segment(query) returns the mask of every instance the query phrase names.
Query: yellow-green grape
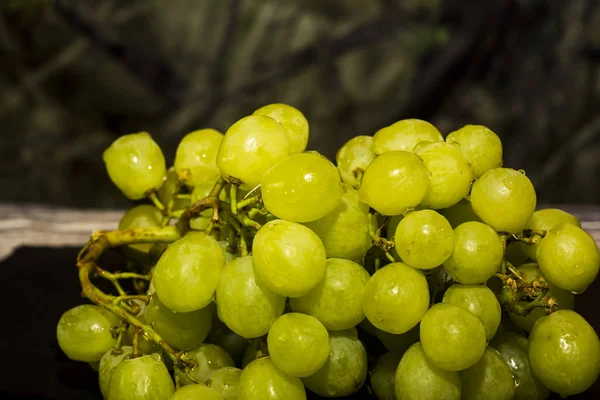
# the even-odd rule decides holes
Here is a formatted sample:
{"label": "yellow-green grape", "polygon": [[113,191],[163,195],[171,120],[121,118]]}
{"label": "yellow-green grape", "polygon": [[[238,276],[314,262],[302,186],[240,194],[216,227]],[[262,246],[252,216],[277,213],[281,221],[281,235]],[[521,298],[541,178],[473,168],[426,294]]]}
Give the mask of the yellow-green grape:
{"label": "yellow-green grape", "polygon": [[56,332],[57,341],[61,349],[70,359],[78,361],[91,362],[99,361],[105,353],[115,345],[116,339],[111,332],[112,327],[119,326],[120,320],[116,315],[98,306],[94,305],[85,304],[74,307],[63,313],[57,325]]}
{"label": "yellow-green grape", "polygon": [[442,142],[443,138],[438,129],[429,122],[417,119],[405,119],[397,122],[376,132],[373,138],[373,149],[376,154],[380,155],[386,152],[398,150],[412,152],[415,146],[419,143],[424,141],[437,142]]}
{"label": "yellow-green grape", "polygon": [[495,133],[485,126],[477,125],[466,125],[460,129],[449,134],[446,138],[446,143],[458,143],[462,151],[473,168],[476,178],[478,178],[491,169],[502,167],[503,163],[503,152],[501,140]]}
{"label": "yellow-green grape", "polygon": [[[157,193],[158,198],[162,204],[167,208],[168,204],[178,192],[181,184],[178,177],[174,167],[172,167],[167,170],[166,178],[164,182],[160,188]],[[187,208],[190,204],[190,199],[174,199],[172,206],[172,210],[181,210]]]}
{"label": "yellow-green grape", "polygon": [[[196,361],[194,365],[188,372],[197,382],[205,383],[211,378],[213,373],[217,370],[224,367],[234,367],[235,365],[230,355],[221,347],[213,344],[204,343],[196,348],[186,352],[186,358]],[[181,386],[189,385],[194,383],[182,369],[176,369],[175,374],[179,379]]]}
{"label": "yellow-green grape", "polygon": [[363,306],[364,288],[369,278],[368,272],[361,266],[353,261],[336,258],[329,258],[326,263],[326,270],[324,279],[313,289],[304,296],[288,299],[292,311],[308,314],[318,319],[327,329],[331,331],[348,329],[360,323],[364,318]]}
{"label": "yellow-green grape", "polygon": [[574,292],[582,292],[596,279],[600,266],[600,253],[597,245],[592,237],[580,227],[567,223],[562,223],[551,229],[540,242],[537,251],[537,259],[541,270],[549,282],[562,289]]}
{"label": "yellow-green grape", "polygon": [[322,218],[304,224],[317,234],[322,241],[328,258],[341,258],[351,260],[359,260],[363,259],[366,253],[372,246],[372,239],[369,233],[368,217],[369,209],[368,205],[361,202],[357,191],[346,184],[342,184],[342,194],[340,203],[331,211]]}
{"label": "yellow-green grape", "polygon": [[379,156],[371,162],[364,174],[359,191],[360,199],[383,215],[391,216],[403,214],[407,209],[416,207],[422,201],[426,194],[429,186],[429,171],[420,157],[405,151],[390,151]]}
{"label": "yellow-green grape", "polygon": [[[401,356],[407,351],[409,347],[420,340],[420,325],[418,324],[406,333],[400,334],[392,334],[373,327],[375,337],[391,352],[400,356]],[[366,318],[365,321],[369,321]]]}
{"label": "yellow-green grape", "polygon": [[513,400],[515,395],[515,390],[512,373],[504,358],[495,349],[488,347],[481,358],[477,363],[465,370],[460,372],[462,384],[462,399],[467,400]]}
{"label": "yellow-green grape", "polygon": [[[163,216],[160,210],[152,205],[146,204],[141,204],[131,208],[124,214],[119,223],[118,229],[120,230],[140,228],[144,228],[157,227],[161,225],[162,218]],[[150,243],[144,243],[142,244],[134,244],[127,246],[143,252],[149,252],[153,245]]]}
{"label": "yellow-green grape", "polygon": [[166,163],[161,149],[148,133],[143,132],[124,135],[114,141],[103,153],[103,159],[110,179],[125,196],[131,200],[138,200],[144,198],[148,192],[158,190],[163,184],[166,174]]}
{"label": "yellow-green grape", "polygon": [[206,306],[211,302],[216,289],[225,260],[224,253],[221,247],[215,239],[203,233],[193,233],[187,235],[170,245],[161,256],[155,268],[153,279],[156,292],[162,303],[174,312],[188,312],[198,310]]}
{"label": "yellow-green grape", "polygon": [[439,303],[431,307],[422,319],[420,326],[420,339],[424,351],[433,364],[439,368],[450,371],[459,371],[470,367],[479,361],[483,354],[487,343],[485,329],[481,321],[477,316],[461,307]]}
{"label": "yellow-green grape", "polygon": [[[567,309],[574,310],[575,295],[568,291],[559,288],[546,280],[543,273],[537,264],[533,263],[528,263],[518,267],[517,270],[523,279],[529,283],[533,282],[537,277],[541,284],[543,281],[549,285],[549,289],[545,296],[554,298],[558,304],[558,309]],[[513,313],[509,313],[511,320],[520,328],[528,332],[532,330],[534,325],[537,320],[546,315],[545,310],[538,307],[530,311],[528,315],[524,316],[520,316]]]}
{"label": "yellow-green grape", "polygon": [[290,144],[284,127],[272,118],[254,115],[245,117],[233,124],[226,132],[217,155],[217,165],[222,175],[228,182],[238,184],[245,190],[249,190],[260,184],[265,172],[279,161],[287,157],[290,153]]}
{"label": "yellow-green grape", "polygon": [[396,400],[395,389],[395,374],[401,358],[401,355],[395,354],[391,352],[386,352],[378,358],[375,366],[369,374],[369,380],[375,396],[379,400]]}
{"label": "yellow-green grape", "polygon": [[336,160],[337,168],[341,178],[342,182],[349,184],[355,189],[360,188],[360,182],[358,176],[362,176],[370,163],[374,160],[376,156],[372,148],[373,137],[369,136],[356,136],[349,140],[340,148],[336,154]]}
{"label": "yellow-green grape", "polygon": [[306,118],[302,112],[296,108],[286,104],[276,103],[264,106],[255,111],[252,115],[260,115],[269,117],[282,124],[285,129],[290,145],[290,154],[303,152],[306,149],[309,137],[309,124]]}
{"label": "yellow-green grape", "polygon": [[225,400],[223,396],[217,391],[202,384],[192,384],[194,385],[189,385],[179,388],[175,392],[168,400],[194,400],[198,399],[207,400]]}
{"label": "yellow-green grape", "polygon": [[420,205],[423,207],[435,209],[441,209],[453,206],[468,195],[474,177],[472,168],[458,147],[444,142],[436,142],[419,147],[414,153],[421,157],[430,173],[430,184],[426,195]]}
{"label": "yellow-green grape", "polygon": [[451,400],[460,400],[462,385],[459,373],[455,371],[449,371],[441,369],[433,364],[428,358],[423,350],[422,344],[419,341],[410,347],[402,357],[395,374],[395,390],[396,400],[436,400],[440,399]]}
{"label": "yellow-green grape", "polygon": [[519,233],[523,230],[533,214],[537,203],[536,193],[532,183],[524,174],[516,170],[507,168],[496,168],[486,172],[473,184],[471,194],[471,202],[473,209],[483,222],[489,225],[498,232]]}
{"label": "yellow-green grape", "polygon": [[365,287],[364,292],[363,310],[365,315],[374,326],[384,331],[395,334],[405,333],[419,323],[429,307],[430,297],[427,281],[423,273],[401,262],[395,262],[387,265],[379,270],[370,278]]}
{"label": "yellow-green grape", "polygon": [[99,378],[99,387],[103,398],[107,398],[109,390],[111,378],[115,368],[122,360],[131,356],[133,349],[131,346],[122,346],[117,352],[114,348],[107,351],[102,357],[99,364],[98,376]]}
{"label": "yellow-green grape", "polygon": [[362,343],[358,338],[358,334],[355,327],[347,330],[331,332],[329,340],[331,349],[330,355],[325,365],[314,374],[301,379],[307,388],[319,396],[328,397],[339,397],[348,396],[358,391],[365,381],[367,376],[367,356],[366,351]]}
{"label": "yellow-green grape", "polygon": [[[535,211],[529,221],[525,226],[524,230],[549,231],[561,223],[567,223],[581,227],[580,221],[574,216],[562,210],[553,208],[548,208]],[[532,245],[520,241],[520,245],[523,251],[528,257],[534,261],[537,261],[537,256],[536,254],[539,243]]]}
{"label": "yellow-green grape", "polygon": [[532,369],[534,373],[546,387],[564,397],[584,392],[596,381],[600,373],[600,341],[594,329],[582,316],[571,310],[559,310],[551,314],[539,319],[534,326],[529,337],[529,357]]}
{"label": "yellow-green grape", "polygon": [[158,354],[146,355],[140,357],[122,360],[115,368],[110,381],[108,395],[108,399],[130,400],[153,399],[168,399],[175,391],[175,386],[167,368]]}
{"label": "yellow-green grape", "polygon": [[306,392],[301,380],[285,373],[275,366],[270,357],[264,357],[255,360],[248,364],[244,369],[241,375],[238,390],[238,400],[275,400],[279,399],[292,400],[306,400]]}
{"label": "yellow-green grape", "polygon": [[261,183],[261,191],[264,204],[268,211],[279,218],[295,222],[309,222],[314,221],[325,216],[339,204],[342,194],[340,177],[335,167],[331,162],[321,155],[307,152],[293,154],[278,163],[265,173]]}
{"label": "yellow-green grape", "polygon": [[219,283],[216,290],[216,301],[219,318],[235,333],[245,338],[255,338],[267,334],[273,322],[283,313],[285,305],[285,297],[278,295],[270,289],[259,278],[252,260],[252,256],[245,256],[233,260],[227,263],[223,269]]}
{"label": "yellow-green grape", "polygon": [[453,229],[462,224],[462,223],[474,221],[481,222],[481,220],[473,210],[472,205],[470,201],[466,199],[462,199],[462,200],[452,206],[441,211],[440,212],[449,222]]}
{"label": "yellow-green grape", "polygon": [[453,251],[454,247],[454,232],[449,222],[443,216],[436,212],[431,210],[421,210],[412,212],[405,216],[397,225],[394,237],[395,249],[400,258],[407,264],[414,268],[428,270],[439,266],[449,258]]}
{"label": "yellow-green grape", "polygon": [[305,295],[322,281],[325,275],[326,265],[326,253],[321,239],[310,229],[300,224],[283,220],[274,220],[264,225],[254,236],[252,260],[260,278],[273,292],[286,297],[299,297]]}
{"label": "yellow-green grape", "polygon": [[180,142],[176,151],[174,163],[174,167],[180,181],[189,186],[195,186],[204,182],[215,182],[221,175],[220,171],[217,165],[216,161],[220,146],[224,136],[223,134],[213,129],[200,129],[187,134],[183,138]]}
{"label": "yellow-green grape", "polygon": [[211,376],[209,383],[209,387],[215,390],[221,395],[223,400],[237,400],[238,389],[242,371],[241,369],[233,367],[225,367],[215,370]]}
{"label": "yellow-green grape", "polygon": [[[215,344],[223,348],[233,359],[236,365],[240,365],[245,351],[248,345],[248,340],[237,334],[227,327],[226,324],[219,319],[217,310],[213,310],[213,316],[212,327],[206,340],[207,343]],[[217,307],[216,303],[212,303],[215,307]]]}
{"label": "yellow-green grape", "polygon": [[464,223],[454,229],[454,249],[452,254],[443,265],[444,269],[455,281],[466,284],[481,284],[486,282],[490,278],[499,270],[502,263],[504,250],[501,239],[495,231],[487,225],[480,222],[473,221]]}

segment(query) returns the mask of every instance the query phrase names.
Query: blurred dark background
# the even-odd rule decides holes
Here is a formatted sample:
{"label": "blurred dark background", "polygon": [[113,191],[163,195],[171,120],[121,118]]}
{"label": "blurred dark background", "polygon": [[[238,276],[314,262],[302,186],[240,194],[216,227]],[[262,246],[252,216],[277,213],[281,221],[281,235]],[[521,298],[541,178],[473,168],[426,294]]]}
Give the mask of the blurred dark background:
{"label": "blurred dark background", "polygon": [[416,117],[431,121],[445,134],[468,123],[487,125],[501,136],[505,144],[505,165],[525,169],[537,188],[540,203],[599,203],[600,189],[596,179],[600,169],[600,2],[596,0],[307,0],[1,0],[0,5],[0,201],[37,202],[76,207],[125,207],[128,203],[108,180],[100,154],[120,134],[146,130],[154,136],[171,162],[180,137],[192,130],[208,126],[225,131],[229,125],[266,103],[289,102],[304,112],[311,125],[310,146],[333,158],[337,149],[352,136],[370,134],[401,118]]}

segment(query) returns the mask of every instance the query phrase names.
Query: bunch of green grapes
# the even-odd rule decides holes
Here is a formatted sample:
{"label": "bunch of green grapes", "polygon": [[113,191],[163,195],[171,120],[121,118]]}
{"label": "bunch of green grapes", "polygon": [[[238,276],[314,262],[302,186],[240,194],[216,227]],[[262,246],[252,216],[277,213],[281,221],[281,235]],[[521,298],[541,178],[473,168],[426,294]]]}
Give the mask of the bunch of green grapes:
{"label": "bunch of green grapes", "polygon": [[[600,375],[600,341],[593,327],[574,310],[575,297],[593,283],[600,267],[599,248],[576,217],[558,209],[537,209],[536,191],[523,171],[504,167],[500,137],[486,127],[470,125],[444,136],[430,123],[415,119],[402,120],[371,135],[354,137],[341,147],[334,162],[307,148],[310,126],[301,111],[287,104],[270,104],[232,124],[225,133],[203,128],[183,136],[169,169],[159,146],[147,132],[119,137],[103,154],[109,176],[126,197],[137,202],[124,215],[116,231],[95,232],[77,258],[82,292],[90,301],[65,312],[56,326],[58,343],[67,356],[97,369],[100,392],[108,400],[153,399],[266,400],[374,396],[380,400],[475,399],[547,399],[552,391],[563,397],[587,391]],[[119,249],[125,257],[122,270],[108,271],[98,265],[103,251]],[[108,279],[116,290],[104,294],[91,279]]]}

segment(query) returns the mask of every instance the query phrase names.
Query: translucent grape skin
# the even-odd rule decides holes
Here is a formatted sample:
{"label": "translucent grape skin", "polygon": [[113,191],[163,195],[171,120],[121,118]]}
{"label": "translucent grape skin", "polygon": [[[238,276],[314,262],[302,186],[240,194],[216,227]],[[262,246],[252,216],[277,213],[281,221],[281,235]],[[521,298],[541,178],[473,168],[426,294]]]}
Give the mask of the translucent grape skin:
{"label": "translucent grape skin", "polygon": [[512,400],[515,395],[515,390],[512,373],[505,360],[495,349],[488,347],[479,361],[469,368],[460,372],[462,383],[462,399],[467,400]]}
{"label": "translucent grape skin", "polygon": [[[536,210],[524,228],[527,230],[544,231],[549,231],[562,223],[569,223],[581,227],[580,221],[574,216],[562,210],[553,208],[546,208],[544,209]],[[536,253],[539,246],[539,243],[532,245],[526,243],[520,242],[520,246],[525,254],[534,261],[537,261],[537,257]]]}
{"label": "translucent grape skin", "polygon": [[597,245],[592,237],[580,227],[567,223],[561,223],[550,230],[540,242],[537,251],[537,258],[541,270],[549,282],[564,290],[575,292],[583,292],[597,277],[600,267],[600,253]]}
{"label": "translucent grape skin", "polygon": [[397,150],[412,152],[415,146],[420,142],[426,141],[435,142],[440,142],[444,140],[438,129],[429,122],[417,119],[405,119],[397,122],[376,132],[373,138],[373,149],[376,154],[380,155],[386,152]]}
{"label": "translucent grape skin", "polygon": [[390,263],[376,272],[365,285],[363,307],[365,315],[374,326],[389,333],[398,334],[405,333],[418,324],[428,309],[430,300],[429,288],[425,277],[422,272],[412,268],[403,262]]}
{"label": "translucent grape skin", "polygon": [[223,400],[237,400],[238,396],[237,396],[242,370],[234,367],[224,367],[216,370],[212,374],[208,385],[222,396]]}
{"label": "translucent grape skin", "polygon": [[158,145],[147,132],[136,133],[124,135],[115,140],[103,153],[103,158],[109,177],[121,192],[130,200],[139,200],[143,198],[151,191],[158,190],[162,185],[166,175],[166,164],[162,151]]}
{"label": "translucent grape skin", "polygon": [[119,363],[124,359],[131,356],[133,349],[131,346],[122,346],[119,351],[115,352],[115,349],[108,350],[102,357],[100,361],[98,373],[99,379],[99,387],[103,398],[107,398],[110,386],[110,383],[114,370]]}
{"label": "translucent grape skin", "polygon": [[485,126],[477,125],[466,125],[460,129],[449,134],[446,138],[446,143],[458,143],[462,151],[473,168],[476,178],[480,177],[487,171],[491,169],[502,167],[503,163],[503,152],[501,140],[495,133]]}
{"label": "translucent grape skin", "polygon": [[296,108],[290,105],[279,103],[274,103],[262,107],[254,111],[253,115],[263,115],[271,118],[283,125],[290,143],[290,154],[303,152],[306,149],[309,137],[309,124],[306,118],[302,112]]}
{"label": "translucent grape skin", "polygon": [[473,221],[481,222],[481,220],[474,211],[470,201],[466,199],[462,199],[461,201],[452,206],[441,211],[441,213],[449,222],[453,229],[462,224],[463,223]]}
{"label": "translucent grape skin", "polygon": [[329,335],[325,327],[315,317],[299,313],[287,313],[278,318],[273,324],[268,334],[267,341],[269,354],[274,364],[284,372],[290,375],[302,378],[311,375],[321,368],[327,360],[330,352]]}
{"label": "translucent grape skin", "polygon": [[368,204],[382,215],[391,216],[403,214],[407,209],[416,207],[424,199],[429,187],[429,171],[420,157],[405,151],[390,151],[379,156],[371,162],[364,173],[359,191],[359,195],[362,201]]}
{"label": "translucent grape skin", "polygon": [[369,380],[375,396],[379,400],[396,400],[395,389],[395,374],[401,358],[401,355],[390,352],[386,352],[378,358],[375,366],[369,374]]}
{"label": "translucent grape skin", "polygon": [[420,328],[420,339],[424,351],[433,364],[439,368],[450,371],[459,371],[471,367],[482,357],[487,343],[486,340],[485,329],[479,318],[472,313],[460,307],[446,304],[438,303],[429,309],[421,321]]}
{"label": "translucent grape skin", "polygon": [[175,385],[165,365],[158,354],[153,354],[130,359],[124,359],[115,368],[110,381],[108,396],[109,399],[129,400],[144,399],[168,399],[175,391]]}
{"label": "translucent grape skin", "polygon": [[356,136],[349,140],[340,148],[336,154],[336,160],[337,168],[343,183],[349,184],[352,188],[357,189],[360,187],[360,182],[356,174],[357,171],[362,175],[370,163],[375,159],[376,155],[372,149],[373,137],[369,136]]}
{"label": "translucent grape skin", "polygon": [[220,146],[224,136],[222,133],[212,129],[200,129],[187,134],[183,138],[180,142],[177,148],[174,161],[174,167],[181,182],[189,186],[195,186],[206,181],[215,182],[221,175],[218,167],[216,161]]}
{"label": "translucent grape skin", "polygon": [[453,400],[457,400],[461,399],[462,383],[458,372],[454,371],[446,371],[435,366],[427,357],[419,341],[410,347],[403,356],[397,368],[395,376],[395,394],[397,400],[435,400],[440,399]]}
{"label": "translucent grape skin", "polygon": [[[118,228],[120,230],[139,228],[143,228],[156,227],[160,226],[163,217],[161,211],[152,205],[148,204],[141,204],[131,208],[124,214],[119,223]],[[127,246],[131,248],[147,253],[148,253],[154,244],[149,243],[145,243],[141,244],[134,244]]]}
{"label": "translucent grape skin", "polygon": [[299,297],[305,295],[319,283],[325,277],[326,261],[326,252],[321,240],[312,230],[300,224],[283,220],[274,220],[263,225],[254,236],[252,260],[260,279],[275,293],[288,297]]}
{"label": "translucent grape skin", "polygon": [[[213,373],[217,370],[224,367],[234,367],[235,365],[230,355],[222,347],[212,344],[204,343],[196,348],[186,352],[186,358],[195,360],[196,364],[190,369],[190,375],[199,383],[205,383],[211,378]],[[194,384],[181,369],[175,369],[175,375],[179,377],[181,386]]]}
{"label": "translucent grape skin", "polygon": [[546,387],[564,397],[584,392],[595,382],[600,373],[600,341],[597,334],[585,319],[572,310],[559,310],[551,314],[540,318],[536,323],[529,336],[529,356],[531,368],[535,374]]}
{"label": "translucent grape skin", "polygon": [[536,192],[530,180],[522,173],[516,170],[507,168],[496,168],[486,172],[473,184],[470,198],[473,209],[483,222],[489,225],[498,232],[521,233],[532,216],[537,204]]}
{"label": "translucent grape skin", "polygon": [[231,126],[225,134],[217,156],[217,165],[223,177],[229,182],[239,184],[242,189],[249,190],[260,184],[265,172],[279,161],[288,156],[290,152],[290,143],[283,126],[273,119],[265,116],[252,115],[242,118]]}
{"label": "translucent grape skin", "polygon": [[168,400],[194,400],[198,399],[207,400],[225,400],[223,396],[218,392],[214,389],[210,388],[203,384],[193,384],[178,388],[175,392]]}
{"label": "translucent grape skin", "polygon": [[277,368],[268,356],[253,361],[246,366],[241,374],[238,392],[238,400],[274,400],[278,399],[293,400],[306,400],[306,392],[300,378],[290,376]]}
{"label": "translucent grape skin", "polygon": [[339,203],[342,195],[341,182],[339,175],[334,165],[328,159],[317,153],[307,152],[293,154],[277,163],[265,173],[261,183],[261,191],[264,204],[268,211],[279,218],[294,222],[311,222],[323,217],[333,210]]}
{"label": "translucent grape skin", "polygon": [[114,314],[96,305],[84,304],[70,309],[63,313],[57,325],[56,332],[57,341],[61,349],[70,359],[78,361],[91,362],[99,361],[105,353],[113,347],[116,342],[116,338],[112,337],[111,328],[120,325],[120,319]]}

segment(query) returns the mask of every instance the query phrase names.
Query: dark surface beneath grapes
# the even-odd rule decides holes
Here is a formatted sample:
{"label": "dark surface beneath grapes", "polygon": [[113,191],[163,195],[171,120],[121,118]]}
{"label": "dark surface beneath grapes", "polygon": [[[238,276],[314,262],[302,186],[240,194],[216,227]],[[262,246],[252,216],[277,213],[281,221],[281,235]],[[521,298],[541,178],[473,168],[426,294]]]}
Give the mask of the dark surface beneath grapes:
{"label": "dark surface beneath grapes", "polygon": [[[2,365],[0,376],[0,399],[101,399],[96,373],[86,364],[69,360],[61,351],[56,341],[56,323],[64,311],[87,301],[80,297],[79,283],[74,262],[79,249],[73,248],[54,249],[29,247],[19,249],[10,257],[0,263],[0,281],[2,285],[0,292],[0,302],[3,306],[2,321],[0,325]],[[600,313],[598,309],[600,302],[600,280],[596,281],[590,288],[576,299],[576,309],[599,333],[600,329]],[[600,379],[586,393],[569,398],[576,399],[600,399]],[[369,354],[378,354],[383,350],[382,346],[370,337],[363,337]],[[103,259],[103,266],[118,265],[120,256],[108,253]],[[372,399],[364,385],[360,391],[347,399]],[[308,399],[321,398],[309,392]],[[552,400],[561,398],[553,393]]]}

